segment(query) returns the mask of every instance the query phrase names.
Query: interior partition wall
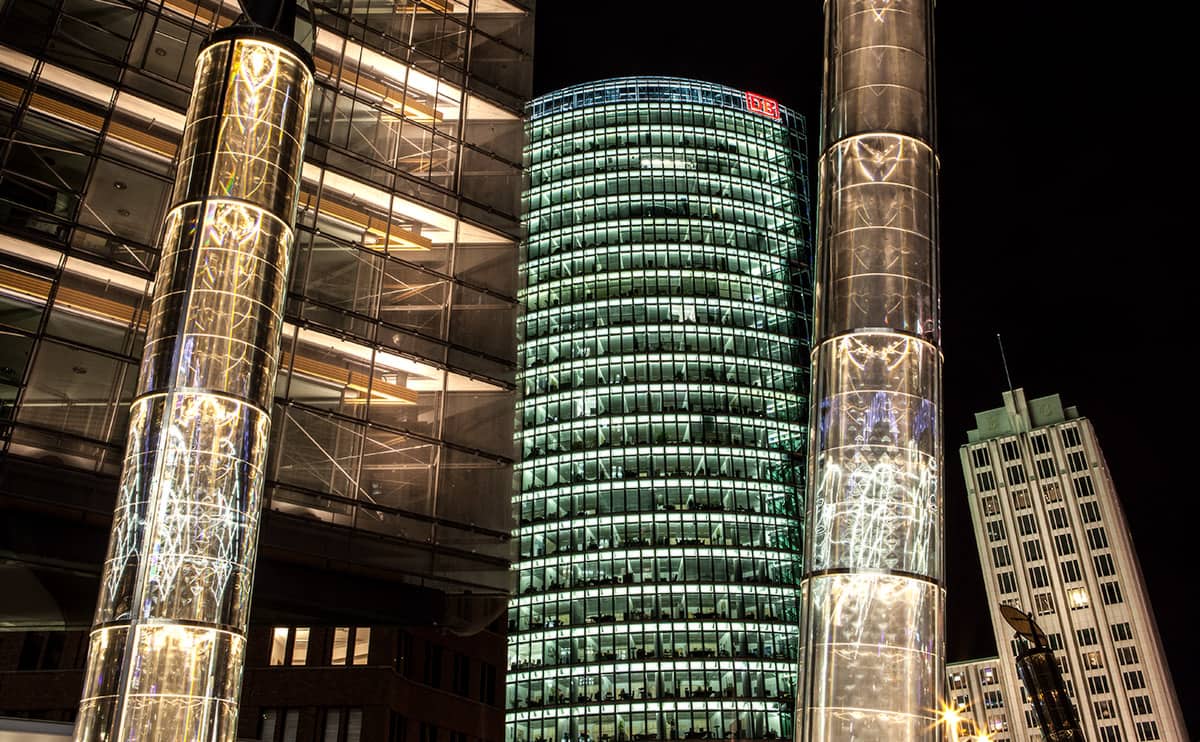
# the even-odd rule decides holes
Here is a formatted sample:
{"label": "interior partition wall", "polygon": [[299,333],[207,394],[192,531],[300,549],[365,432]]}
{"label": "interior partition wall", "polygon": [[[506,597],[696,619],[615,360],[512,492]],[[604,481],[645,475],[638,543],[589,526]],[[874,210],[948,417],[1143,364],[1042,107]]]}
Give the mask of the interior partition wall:
{"label": "interior partition wall", "polygon": [[803,119],[762,96],[705,83],[670,78],[624,78],[576,86],[535,99],[528,109],[519,357],[516,593],[509,604],[508,742],[570,742],[701,738],[748,739],[791,738],[797,650],[797,592],[800,575],[800,502],[806,434],[808,234]]}
{"label": "interior partition wall", "polygon": [[887,740],[894,742],[941,739],[939,711],[943,694],[944,602],[942,520],[941,364],[936,226],[936,158],[933,150],[932,3],[927,0],[829,0],[826,4],[826,58],[818,234],[809,483],[805,527],[806,541],[799,712],[803,740]]}

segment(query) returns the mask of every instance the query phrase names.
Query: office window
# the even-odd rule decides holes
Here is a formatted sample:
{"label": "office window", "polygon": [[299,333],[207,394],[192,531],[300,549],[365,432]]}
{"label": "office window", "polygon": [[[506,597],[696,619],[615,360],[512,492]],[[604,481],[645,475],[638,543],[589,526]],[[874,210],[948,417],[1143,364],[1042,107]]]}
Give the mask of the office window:
{"label": "office window", "polygon": [[994,567],[998,568],[1008,566],[1012,564],[1011,553],[1007,545],[997,546],[992,548],[992,559]]}
{"label": "office window", "polygon": [[1073,536],[1069,533],[1064,534],[1059,534],[1054,537],[1056,550],[1060,556],[1066,556],[1075,553],[1075,546]]}
{"label": "office window", "polygon": [[1145,721],[1143,722],[1137,722],[1136,727],[1139,740],[1146,741],[1160,739],[1155,721]]}
{"label": "office window", "polygon": [[1133,639],[1130,623],[1124,622],[1115,624],[1111,625],[1111,634],[1114,641],[1128,641]]}
{"label": "office window", "polygon": [[999,497],[992,495],[982,497],[982,506],[985,516],[994,516],[1000,513]]}
{"label": "office window", "polygon": [[1050,614],[1054,613],[1054,605],[1051,593],[1037,593],[1033,596],[1035,610],[1038,615]]}
{"label": "office window", "polygon": [[1104,726],[1099,728],[1101,742],[1122,742],[1122,735],[1118,726]]}
{"label": "office window", "polygon": [[310,628],[294,628],[293,633],[291,659],[290,664],[294,666],[306,665]]}
{"label": "office window", "polygon": [[1145,682],[1143,673],[1139,670],[1128,671],[1123,673],[1123,679],[1126,690],[1136,690],[1145,688]]}
{"label": "office window", "polygon": [[984,705],[986,709],[994,709],[1003,708],[1004,706],[1002,698],[1002,693],[999,691],[986,691],[984,694]]}
{"label": "office window", "polygon": [[1096,630],[1094,627],[1087,627],[1076,631],[1077,641],[1080,646],[1087,646],[1096,645],[1098,642],[1098,638]]}
{"label": "office window", "polygon": [[1098,505],[1095,501],[1080,502],[1079,508],[1081,517],[1084,523],[1094,523],[1099,521],[1101,517]]}
{"label": "office window", "polygon": [[1054,503],[1062,501],[1062,491],[1058,482],[1052,482],[1043,485],[1042,490],[1044,499],[1046,503]]}
{"label": "office window", "polygon": [[977,468],[988,466],[990,465],[990,454],[985,443],[985,445],[972,449],[971,454],[973,466]]}
{"label": "office window", "polygon": [[484,703],[490,705],[495,705],[496,701],[497,673],[496,667],[488,663],[483,663],[481,667],[480,688],[480,700]]}
{"label": "office window", "polygon": [[272,634],[272,640],[269,664],[272,666],[281,666],[285,664],[290,630],[286,627],[274,627]]}
{"label": "office window", "polygon": [[1099,584],[1105,605],[1112,605],[1121,603],[1123,600],[1119,585],[1116,581],[1112,581]]}
{"label": "office window", "polygon": [[1112,700],[1097,701],[1093,704],[1096,718],[1101,719],[1111,719],[1116,717],[1115,705]]}
{"label": "office window", "polygon": [[1075,451],[1067,453],[1068,465],[1071,472],[1079,472],[1086,471],[1088,467],[1086,456],[1083,451]]}
{"label": "office window", "polygon": [[967,687],[967,682],[965,676],[962,672],[955,672],[950,674],[950,680],[949,685],[952,690],[960,690]]}
{"label": "office window", "polygon": [[1119,665],[1125,665],[1136,664],[1139,660],[1136,647],[1132,646],[1124,646],[1116,649]]}
{"label": "office window", "polygon": [[297,742],[297,736],[299,724],[299,712],[294,710],[290,710],[286,712],[284,719],[283,734],[280,742]]}
{"label": "office window", "polygon": [[1110,687],[1107,675],[1098,675],[1087,677],[1090,692],[1097,695],[1110,692]]}
{"label": "office window", "polygon": [[1006,539],[1006,533],[1004,525],[1002,521],[988,521],[986,527],[989,541],[1001,541]]}
{"label": "office window", "polygon": [[309,636],[309,628],[274,627],[272,633],[272,641],[269,662],[270,666],[297,665],[306,665]]}
{"label": "office window", "polygon": [[278,711],[274,709],[261,709],[259,718],[258,731],[258,739],[262,742],[276,742],[278,721]]}
{"label": "office window", "polygon": [[1072,480],[1073,488],[1076,496],[1080,498],[1087,497],[1095,495],[1094,485],[1090,475],[1085,475]]}
{"label": "office window", "polygon": [[1064,508],[1057,507],[1048,509],[1047,513],[1048,519],[1054,529],[1064,529],[1068,527],[1066,512]]}
{"label": "office window", "polygon": [[1081,439],[1079,431],[1075,426],[1070,427],[1065,427],[1061,429],[1061,438],[1065,448],[1069,448],[1081,446]]}
{"label": "office window", "polygon": [[335,627],[333,634],[333,638],[331,652],[331,664],[338,666],[345,665],[348,651],[350,629],[347,627]]}
{"label": "office window", "polygon": [[1037,561],[1044,557],[1042,546],[1039,540],[1034,539],[1022,542],[1022,547],[1026,561]]}
{"label": "office window", "polygon": [[469,696],[470,662],[469,657],[455,652],[452,658],[452,667],[451,690],[460,695]]}
{"label": "office window", "polygon": [[1080,564],[1077,560],[1071,559],[1063,561],[1060,565],[1060,569],[1064,582],[1077,582],[1083,579],[1081,571]]}
{"label": "office window", "polygon": [[1020,510],[1029,508],[1031,505],[1031,498],[1028,490],[1022,488],[1022,489],[1012,491],[1013,506],[1015,510]]}
{"label": "office window", "polygon": [[1052,650],[1061,651],[1064,647],[1061,633],[1055,632],[1048,634],[1047,639]]}
{"label": "office window", "polygon": [[1019,486],[1026,483],[1026,474],[1020,463],[1006,468],[1006,476],[1008,483],[1012,486]]}
{"label": "office window", "polygon": [[1104,665],[1101,653],[1093,650],[1093,651],[1083,652],[1082,657],[1083,663],[1085,670],[1103,669]]}
{"label": "office window", "polygon": [[1018,524],[1018,530],[1021,536],[1026,536],[1036,534],[1038,530],[1034,515],[1030,513],[1019,516],[1017,520]]}
{"label": "office window", "polygon": [[981,686],[987,686],[996,684],[999,682],[997,673],[994,667],[984,667],[979,670],[979,678]]}
{"label": "office window", "polygon": [[427,641],[425,644],[425,661],[423,679],[425,684],[440,689],[442,666],[442,648]]}
{"label": "office window", "polygon": [[1050,453],[1050,446],[1048,434],[1040,433],[1038,434],[1031,434],[1030,439],[1033,450],[1036,454],[1043,454]]}
{"label": "office window", "polygon": [[1001,442],[1001,449],[1002,457],[1005,462],[1013,461],[1019,458],[1020,454],[1019,447],[1015,440]]}
{"label": "office window", "polygon": [[1028,571],[1031,586],[1034,588],[1043,588],[1049,586],[1049,582],[1048,573],[1045,566],[1040,566],[1030,567]]}
{"label": "office window", "polygon": [[328,709],[325,713],[325,722],[322,742],[341,742],[340,736],[341,730],[341,721],[342,717],[339,709]]}
{"label": "office window", "polygon": [[1104,528],[1102,526],[1088,529],[1087,534],[1089,545],[1093,550],[1103,549],[1109,546]]}
{"label": "office window", "polygon": [[369,663],[369,656],[371,629],[368,627],[356,627],[354,631],[354,652],[352,661],[355,666],[366,665]]}
{"label": "office window", "polygon": [[1044,458],[1036,461],[1037,474],[1040,479],[1052,479],[1056,474],[1056,468],[1053,459],[1049,458]]}
{"label": "office window", "polygon": [[1140,695],[1142,696],[1134,696],[1129,699],[1131,711],[1134,715],[1145,715],[1153,713],[1150,696]]}
{"label": "office window", "polygon": [[1115,568],[1113,560],[1110,554],[1100,554],[1093,557],[1093,561],[1096,571],[1098,577],[1106,577],[1115,575]]}
{"label": "office window", "polygon": [[1017,587],[1013,571],[1006,571],[997,574],[999,587],[1001,593],[1013,593],[1017,592]]}
{"label": "office window", "polygon": [[1086,587],[1076,587],[1069,589],[1067,593],[1068,597],[1068,602],[1072,610],[1086,608],[1090,603],[1089,596]]}
{"label": "office window", "polygon": [[421,722],[419,725],[419,742],[438,742],[438,728],[434,725]]}
{"label": "office window", "polygon": [[989,491],[997,489],[994,476],[990,470],[978,472],[977,475],[977,480],[980,491]]}

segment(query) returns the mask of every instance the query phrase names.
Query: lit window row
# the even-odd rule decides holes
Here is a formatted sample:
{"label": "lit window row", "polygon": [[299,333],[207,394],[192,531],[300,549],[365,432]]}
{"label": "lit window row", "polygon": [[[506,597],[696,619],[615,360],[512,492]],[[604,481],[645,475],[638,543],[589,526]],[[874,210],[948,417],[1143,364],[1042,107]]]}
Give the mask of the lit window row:
{"label": "lit window row", "polygon": [[[548,521],[556,528],[563,528],[563,520],[575,517],[629,513],[638,513],[666,519],[674,515],[720,517],[723,512],[737,512],[740,520],[751,514],[766,514],[795,517],[798,498],[791,480],[782,477],[777,481],[749,481],[715,477],[693,478],[647,478],[628,480],[614,480],[571,484],[534,491],[524,491],[514,499],[519,505],[519,526]],[[604,519],[615,521],[615,516]]]}
{"label": "lit window row", "polygon": [[[761,140],[774,141],[786,136],[800,143],[804,140],[802,132],[794,128],[781,129],[777,123],[743,111],[744,100],[730,98],[722,102],[727,108],[675,100],[669,101],[655,100],[653,105],[638,106],[624,96],[611,101],[620,105],[584,105],[574,110],[556,111],[539,101],[534,102],[534,117],[529,126],[532,137],[535,141],[565,133],[611,126],[665,125],[674,126],[691,126],[747,134]],[[792,144],[802,153],[805,148]],[[542,100],[554,100],[553,94]]]}
{"label": "lit window row", "polygon": [[[792,361],[799,352],[800,339],[743,328],[687,324],[683,325],[653,325],[630,328],[601,328],[561,336],[542,338],[527,343],[524,351],[527,369],[564,360],[577,360],[590,357],[632,353],[683,352],[700,354],[715,353],[776,361]],[[727,363],[735,363],[734,359],[727,359]]]}
{"label": "lit window row", "polygon": [[536,290],[522,290],[519,294],[527,312],[581,302],[601,301],[609,298],[691,296],[751,301],[769,306],[786,307],[794,292],[783,281],[770,281],[761,277],[733,277],[713,271],[662,268],[664,269],[628,269],[612,272],[586,274],[564,278],[558,281],[540,283]]}
{"label": "lit window row", "polygon": [[749,204],[716,198],[659,195],[636,199],[627,196],[606,198],[592,202],[572,203],[540,215],[529,215],[527,221],[531,230],[543,231],[623,220],[689,218],[700,224],[710,223],[744,225],[751,229],[766,230],[794,234],[800,219],[795,213],[776,209],[756,208]]}
{"label": "lit window row", "polygon": [[517,322],[528,342],[549,335],[557,336],[586,329],[654,324],[683,323],[764,330],[777,333],[790,333],[797,324],[794,313],[785,308],[748,300],[740,301],[707,297],[677,296],[658,297],[634,297],[594,300],[583,306],[558,307],[528,312]]}
{"label": "lit window row", "polygon": [[776,208],[790,209],[793,196],[787,190],[789,181],[782,176],[776,183],[717,173],[668,170],[644,170],[585,176],[544,184],[528,193],[524,200],[524,208],[529,211],[564,203],[571,200],[630,194],[655,193],[714,196]]}
{"label": "lit window row", "polygon": [[[703,269],[716,271],[726,275],[726,280],[736,281],[745,276],[775,283],[788,282],[796,268],[785,256],[748,252],[740,248],[714,245],[698,246],[635,242],[597,246],[587,252],[546,255],[522,264],[521,273],[527,277],[528,285],[527,293],[554,279],[619,271],[623,272],[647,269]],[[574,238],[582,241],[584,233],[577,233]]]}
{"label": "lit window row", "polygon": [[301,666],[310,664],[339,666],[368,664],[369,658],[371,628],[367,627],[336,627],[330,632],[326,658],[310,658],[310,640],[313,630],[307,627],[275,627],[272,632],[272,638],[269,662],[270,666]]}
{"label": "lit window row", "polygon": [[764,548],[799,549],[799,526],[790,517],[751,515],[741,515],[736,522],[729,522],[723,515],[696,511],[678,511],[667,513],[648,513],[636,502],[629,510],[635,515],[613,515],[548,524],[542,523],[520,527],[516,532],[519,553],[524,558],[579,553],[620,548],[624,549],[648,546],[700,546],[717,545]]}
{"label": "lit window row", "polygon": [[627,222],[614,221],[604,224],[591,224],[568,228],[558,228],[529,236],[525,249],[529,261],[566,252],[575,252],[588,256],[598,248],[609,246],[623,246],[631,244],[674,243],[681,252],[702,253],[712,247],[723,247],[763,255],[784,257],[795,254],[799,240],[798,234],[770,233],[747,225],[723,223],[712,220],[661,217]]}
{"label": "lit window row", "polygon": [[705,125],[668,125],[639,124],[599,126],[564,132],[548,133],[532,126],[535,143],[525,148],[533,167],[544,166],[548,161],[577,154],[635,147],[657,147],[694,149],[705,153],[720,152],[774,163],[792,155],[786,141],[779,141],[782,137],[747,136],[737,132],[724,131],[717,127]]}
{"label": "lit window row", "polygon": [[627,379],[614,380],[615,387],[556,392],[535,396],[527,394],[517,408],[522,426],[526,427],[615,414],[658,413],[680,411],[758,417],[789,421],[799,420],[807,417],[807,400],[797,393],[773,389],[761,389],[706,383],[669,382],[654,384],[639,384]]}
{"label": "lit window row", "polygon": [[552,365],[521,371],[517,376],[527,395],[616,384],[667,381],[690,382],[714,382],[790,392],[806,388],[800,384],[807,375],[805,370],[790,364],[759,358],[740,358],[732,365],[726,355],[672,353],[652,354],[640,353],[636,355],[621,355],[605,358],[557,361]]}
{"label": "lit window row", "polygon": [[[796,633],[776,626],[767,626],[760,630],[752,626],[717,629],[666,624],[641,630],[623,628],[619,633],[616,626],[592,626],[533,633],[509,637],[509,670],[522,678],[518,671],[533,670],[550,674],[553,666],[608,662],[623,663],[653,660],[755,658],[759,659],[794,658],[796,651]],[[577,674],[579,670],[569,669],[557,673]]]}

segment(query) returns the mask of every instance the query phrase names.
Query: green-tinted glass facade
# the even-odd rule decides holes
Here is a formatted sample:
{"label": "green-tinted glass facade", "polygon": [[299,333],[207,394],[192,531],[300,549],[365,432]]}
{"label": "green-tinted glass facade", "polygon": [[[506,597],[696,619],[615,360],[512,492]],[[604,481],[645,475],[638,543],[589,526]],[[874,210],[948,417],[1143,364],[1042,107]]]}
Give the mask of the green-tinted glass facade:
{"label": "green-tinted glass facade", "polygon": [[572,742],[701,738],[748,739],[791,738],[796,668],[801,508],[807,409],[809,228],[803,120],[773,101],[722,86],[670,78],[626,78],[572,87],[534,100],[529,109],[521,302],[516,514],[517,582],[509,613],[508,742]]}

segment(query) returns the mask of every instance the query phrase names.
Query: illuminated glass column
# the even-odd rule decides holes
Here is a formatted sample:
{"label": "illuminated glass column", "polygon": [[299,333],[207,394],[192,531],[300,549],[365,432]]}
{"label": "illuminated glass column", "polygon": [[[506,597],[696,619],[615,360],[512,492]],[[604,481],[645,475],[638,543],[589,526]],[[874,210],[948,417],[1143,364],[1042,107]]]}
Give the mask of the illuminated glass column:
{"label": "illuminated glass column", "polygon": [[76,730],[76,740],[156,740],[221,742],[234,740],[266,454],[301,160],[313,79],[309,55],[292,41],[261,27],[234,26],[214,34],[198,57],[195,86],[181,142],[175,188],[160,242],[161,252],[137,395],[132,405],[126,452]]}
{"label": "illuminated glass column", "polygon": [[940,355],[936,230],[936,162],[933,150],[932,3],[928,0],[826,0],[826,72],[823,107],[823,151],[819,172],[818,242],[809,477],[798,714],[802,740],[940,740],[937,715],[943,693],[944,593],[942,565]]}
{"label": "illuminated glass column", "polygon": [[791,739],[797,651],[800,505],[806,402],[808,224],[803,120],[769,99],[716,85],[672,78],[627,78],[577,86],[536,99],[530,107],[520,321],[520,384],[516,592],[509,605],[508,742],[570,742],[701,738]]}

